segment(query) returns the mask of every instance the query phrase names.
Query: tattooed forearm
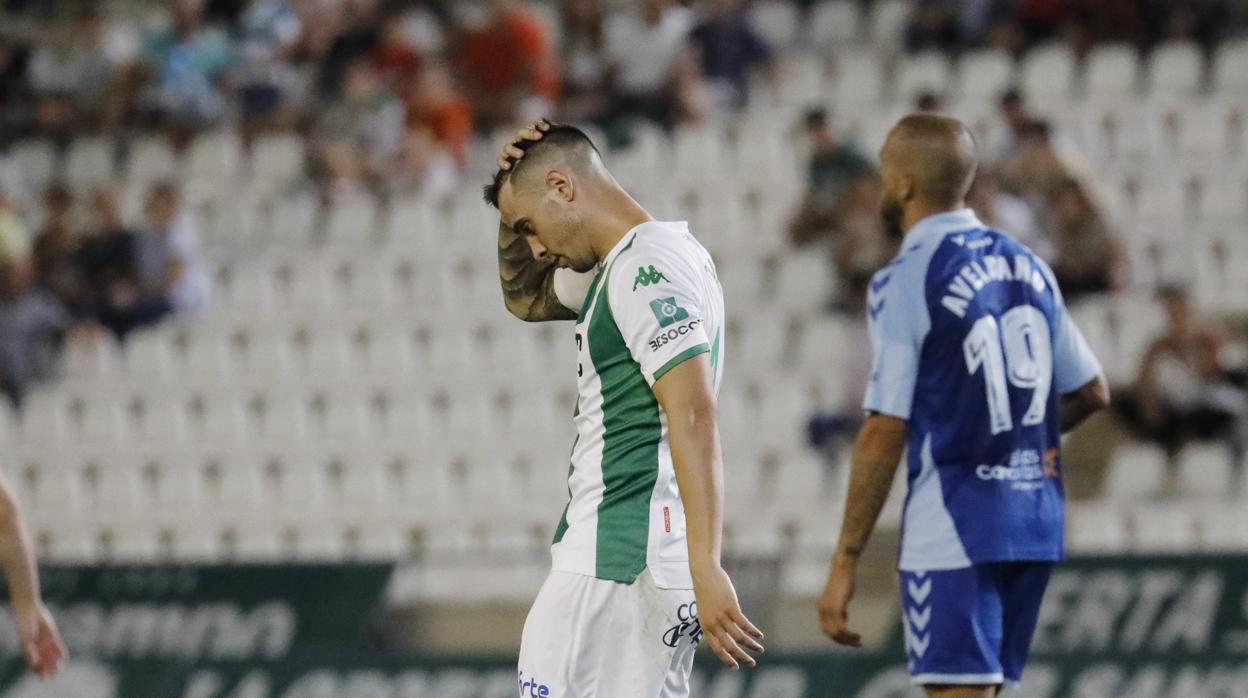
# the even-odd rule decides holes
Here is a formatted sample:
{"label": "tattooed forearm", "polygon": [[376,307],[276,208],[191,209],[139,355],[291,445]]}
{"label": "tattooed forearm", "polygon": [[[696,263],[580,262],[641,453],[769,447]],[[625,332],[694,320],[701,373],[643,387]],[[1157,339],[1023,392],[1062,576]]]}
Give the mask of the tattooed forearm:
{"label": "tattooed forearm", "polygon": [[535,260],[527,241],[508,227],[500,223],[498,243],[499,275],[507,310],[520,319],[531,322],[575,319],[577,314],[560,303],[554,289],[554,274],[556,270],[552,263]]}
{"label": "tattooed forearm", "polygon": [[883,415],[872,415],[864,424],[855,445],[847,501],[837,554],[856,558],[861,555],[873,531],[892,486],[894,475],[905,445],[906,421]]}

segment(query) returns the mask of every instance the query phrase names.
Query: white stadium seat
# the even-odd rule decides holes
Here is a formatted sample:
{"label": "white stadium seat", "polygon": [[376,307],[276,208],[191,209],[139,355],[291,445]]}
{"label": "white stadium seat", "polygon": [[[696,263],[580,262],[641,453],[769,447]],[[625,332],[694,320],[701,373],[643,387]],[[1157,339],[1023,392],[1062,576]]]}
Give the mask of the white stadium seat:
{"label": "white stadium seat", "polygon": [[1067,46],[1060,44],[1048,44],[1032,49],[1024,55],[1020,73],[1021,85],[1026,98],[1030,103],[1050,105],[1057,99],[1059,105],[1070,99],[1075,80],[1076,58]]}
{"label": "white stadium seat", "polygon": [[779,51],[791,46],[798,35],[801,19],[798,8],[792,3],[781,0],[761,0],[750,5],[749,12],[750,23],[768,45]]}
{"label": "white stadium seat", "polygon": [[953,81],[953,72],[949,60],[943,53],[925,52],[902,58],[898,68],[898,72],[894,82],[896,91],[894,98],[906,105],[913,104],[917,95],[927,92],[943,95],[947,93]]}
{"label": "white stadium seat", "polygon": [[1165,453],[1159,447],[1147,445],[1129,445],[1117,447],[1111,457],[1104,495],[1111,499],[1125,502],[1152,499],[1160,494],[1167,462]]}
{"label": "white stadium seat", "polygon": [[823,0],[812,8],[808,23],[809,30],[808,41],[816,51],[828,52],[842,44],[855,43],[860,39],[860,26],[861,22],[859,4],[853,0]]}
{"label": "white stadium seat", "polygon": [[869,19],[869,34],[872,45],[878,46],[887,51],[895,50],[901,47],[904,28],[909,18],[912,4],[909,0],[878,0],[871,4],[871,11]]}
{"label": "white stadium seat", "polygon": [[978,101],[982,103],[995,101],[1003,90],[1013,82],[1014,64],[1008,53],[998,49],[974,51],[962,57],[959,64],[960,80],[960,94],[964,99]]}
{"label": "white stadium seat", "polygon": [[1214,57],[1212,82],[1215,93],[1236,94],[1242,94],[1248,90],[1248,40],[1239,39],[1221,44]]}
{"label": "white stadium seat", "polygon": [[1194,42],[1184,41],[1182,42],[1167,42],[1155,48],[1149,60],[1147,75],[1150,96],[1154,98],[1191,98],[1201,89],[1203,80],[1203,60],[1200,48]]}
{"label": "white stadium seat", "polygon": [[1072,502],[1067,505],[1067,522],[1066,531],[1068,548],[1074,553],[1093,554],[1121,551],[1126,548],[1128,540],[1127,529],[1122,511],[1109,505],[1098,502]]}
{"label": "white stadium seat", "polygon": [[1138,57],[1134,48],[1126,45],[1107,45],[1094,48],[1087,58],[1083,78],[1083,94],[1087,99],[1098,102],[1119,101],[1136,93],[1138,82]]}
{"label": "white stadium seat", "polygon": [[1172,553],[1191,552],[1196,546],[1196,523],[1195,516],[1191,508],[1181,505],[1158,505],[1154,504],[1146,507],[1136,507],[1133,511],[1133,541],[1132,550],[1141,553]]}

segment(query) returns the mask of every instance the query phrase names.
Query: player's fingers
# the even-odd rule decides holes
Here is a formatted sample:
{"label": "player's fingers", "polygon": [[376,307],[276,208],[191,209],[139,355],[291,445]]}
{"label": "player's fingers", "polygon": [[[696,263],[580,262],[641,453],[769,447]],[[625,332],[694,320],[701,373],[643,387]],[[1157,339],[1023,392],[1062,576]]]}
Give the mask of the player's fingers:
{"label": "player's fingers", "polygon": [[764,652],[763,646],[755,639],[749,635],[737,624],[733,624],[729,626],[728,632],[737,644],[755,652]]}
{"label": "player's fingers", "polygon": [[738,609],[732,610],[732,619],[737,625],[754,638],[758,640],[764,639],[765,635],[760,629],[753,625],[751,621]]}
{"label": "player's fingers", "polygon": [[524,141],[529,141],[540,140],[544,134],[543,132],[534,127],[528,127],[518,131],[512,141],[512,143],[518,143]]}
{"label": "player's fingers", "polygon": [[752,668],[756,666],[756,660],[747,652],[739,646],[727,629],[721,628],[717,636],[723,647],[733,658],[746,665]]}
{"label": "player's fingers", "polygon": [[551,127],[550,123],[545,119],[539,119],[534,125],[535,128],[543,132],[548,131]]}
{"label": "player's fingers", "polygon": [[861,637],[860,635],[845,628],[842,628],[835,633],[833,637],[834,641],[839,644],[856,648],[861,647]]}
{"label": "player's fingers", "polygon": [[716,656],[728,667],[733,671],[737,671],[740,667],[736,661],[724,648],[714,634],[707,634],[709,645]]}

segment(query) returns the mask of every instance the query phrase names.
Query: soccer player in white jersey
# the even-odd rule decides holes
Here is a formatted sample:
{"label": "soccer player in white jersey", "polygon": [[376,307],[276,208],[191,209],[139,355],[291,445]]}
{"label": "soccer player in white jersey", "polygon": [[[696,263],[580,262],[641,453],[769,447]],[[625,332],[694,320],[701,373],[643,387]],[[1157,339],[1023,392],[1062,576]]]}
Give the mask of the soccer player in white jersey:
{"label": "soccer player in white jersey", "polygon": [[[720,564],[723,479],[716,396],[723,372],[724,299],[712,259],[683,222],[657,222],[615,182],[587,135],[574,128],[540,122],[507,145],[485,198],[500,211],[500,274],[508,309],[523,320],[576,320],[578,401],[574,418],[577,430],[568,480],[570,499],[555,532],[550,572],[525,623],[518,665],[519,695],[567,698],[664,698],[688,696],[693,655],[702,636],[728,667],[753,666],[763,635],[742,613],[732,583]],[[587,293],[568,293],[562,278],[570,273],[593,274]]]}
{"label": "soccer player in white jersey", "polygon": [[976,168],[974,138],[956,119],[926,114],[906,117],[891,131],[881,152],[882,208],[891,235],[903,236],[899,256],[874,275],[869,290],[868,321],[875,358],[864,404],[868,415],[856,442],[843,528],[819,609],[823,630],[838,643],[859,646],[860,636],[846,627],[858,561],[889,492],[902,451],[907,448],[908,491],[903,516],[899,566],[908,666],[913,682],[939,698],[989,698],[1021,678],[1050,570],[1063,556],[1063,508],[1061,436],[1109,402],[1101,367],[1067,312],[1051,269],[1028,249],[1004,233],[987,228],[963,202]]}

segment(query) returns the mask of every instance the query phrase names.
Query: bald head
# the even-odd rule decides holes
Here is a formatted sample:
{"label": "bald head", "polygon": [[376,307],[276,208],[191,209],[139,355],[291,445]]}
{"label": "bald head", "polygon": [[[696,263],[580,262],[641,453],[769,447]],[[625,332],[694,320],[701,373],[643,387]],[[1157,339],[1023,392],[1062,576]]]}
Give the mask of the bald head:
{"label": "bald head", "polygon": [[894,183],[903,189],[910,188],[909,192],[897,192],[904,199],[906,195],[934,207],[953,207],[963,200],[973,180],[977,164],[974,139],[969,129],[957,119],[935,114],[913,114],[902,119],[891,131],[881,152],[881,169],[900,181]]}

